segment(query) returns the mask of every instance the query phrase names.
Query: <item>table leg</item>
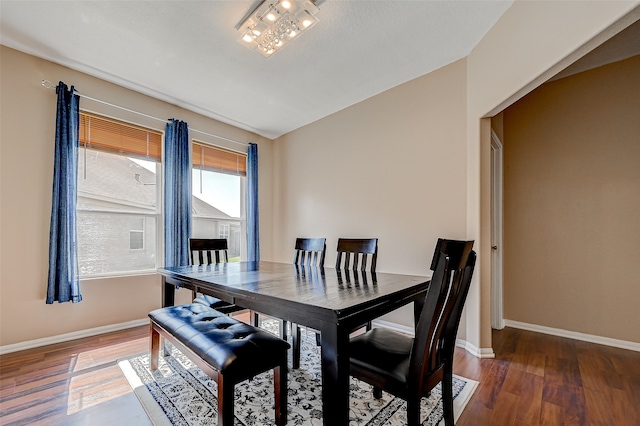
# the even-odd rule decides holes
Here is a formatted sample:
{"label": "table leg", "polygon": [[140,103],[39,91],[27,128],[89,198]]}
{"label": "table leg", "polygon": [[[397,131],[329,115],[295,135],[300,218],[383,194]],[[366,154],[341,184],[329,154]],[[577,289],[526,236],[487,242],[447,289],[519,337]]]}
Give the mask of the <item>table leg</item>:
{"label": "table leg", "polygon": [[349,330],[336,324],[326,323],[322,326],[321,335],[322,390],[323,424],[327,426],[334,426],[349,425],[349,391],[350,369],[348,348],[349,342]]}
{"label": "table leg", "polygon": [[175,286],[166,282],[166,278],[164,276],[162,279],[162,307],[173,306],[175,303]]}

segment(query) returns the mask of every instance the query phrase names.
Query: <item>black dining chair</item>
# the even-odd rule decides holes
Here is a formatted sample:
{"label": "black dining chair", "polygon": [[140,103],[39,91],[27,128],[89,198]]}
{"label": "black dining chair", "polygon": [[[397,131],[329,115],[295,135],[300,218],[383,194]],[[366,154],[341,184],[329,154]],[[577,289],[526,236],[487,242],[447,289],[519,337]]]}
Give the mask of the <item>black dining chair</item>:
{"label": "black dining chair", "polygon": [[453,360],[456,336],[462,311],[469,289],[476,260],[476,254],[472,249],[473,242],[438,239],[431,267],[435,271],[417,324],[415,338],[384,328],[377,328],[350,339],[350,371],[352,376],[373,386],[374,398],[382,398],[382,389],[407,401],[407,425],[414,426],[420,424],[420,404],[422,396],[427,396],[438,383],[442,384],[442,396],[445,425],[454,425],[452,378],[453,374]]}
{"label": "black dining chair", "polygon": [[[324,266],[326,247],[326,238],[297,238],[295,245],[295,252],[293,264],[302,267],[316,267],[323,268]],[[300,332],[296,325],[291,324],[292,332],[293,362],[294,369],[299,367],[300,351]],[[283,340],[287,340],[287,321],[278,318],[279,324],[280,336]],[[259,325],[259,313],[255,312],[253,314],[252,325]]]}
{"label": "black dining chair", "polygon": [[[369,269],[372,274],[376,272],[378,248],[378,238],[361,239],[339,238],[337,246],[336,271],[342,270],[367,271],[367,263],[369,263]],[[372,329],[372,322],[368,321],[364,326],[367,331]]]}
{"label": "black dining chair", "polygon": [[[228,244],[227,239],[211,239],[189,238],[189,256],[191,265],[211,265],[224,263],[228,263]],[[233,304],[229,303],[209,295],[203,294],[199,295],[194,289],[193,294],[193,302],[202,304],[210,307],[224,314],[229,314],[246,309]]]}
{"label": "black dining chair", "polygon": [[350,269],[363,271],[367,270],[367,263],[369,263],[369,271],[375,272],[376,268],[378,249],[378,238],[360,239],[339,238],[337,245],[336,269],[339,270],[341,269],[346,270]]}

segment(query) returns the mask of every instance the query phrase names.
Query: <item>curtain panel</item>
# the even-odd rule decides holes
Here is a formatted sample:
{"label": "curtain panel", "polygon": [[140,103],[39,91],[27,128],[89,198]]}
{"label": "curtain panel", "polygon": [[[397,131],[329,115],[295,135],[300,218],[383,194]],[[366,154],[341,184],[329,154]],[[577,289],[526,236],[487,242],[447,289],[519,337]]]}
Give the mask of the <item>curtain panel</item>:
{"label": "curtain panel", "polygon": [[76,222],[79,122],[79,98],[73,86],[69,89],[61,80],[56,90],[57,94],[57,106],[54,163],[51,220],[50,224],[49,263],[46,304],[52,304],[56,302],[71,302],[76,303],[82,300],[80,289],[77,252],[77,226]]}
{"label": "curtain panel", "polygon": [[189,153],[190,149],[187,123],[179,120],[172,119],[166,124],[164,162],[164,250],[165,254],[164,259],[165,267],[189,265],[189,257],[188,246],[191,233],[191,165]]}
{"label": "curtain panel", "polygon": [[249,143],[247,157],[247,213],[247,261],[260,261],[259,224],[258,191],[258,146],[254,143]]}

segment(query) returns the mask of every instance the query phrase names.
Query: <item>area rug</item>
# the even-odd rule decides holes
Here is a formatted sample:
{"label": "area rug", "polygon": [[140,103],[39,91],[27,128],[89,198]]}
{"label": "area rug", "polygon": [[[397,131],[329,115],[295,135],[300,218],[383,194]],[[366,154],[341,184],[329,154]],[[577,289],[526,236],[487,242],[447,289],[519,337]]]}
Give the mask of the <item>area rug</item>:
{"label": "area rug", "polygon": [[[152,422],[156,425],[217,425],[217,384],[176,348],[168,344],[171,349],[170,357],[160,358],[159,369],[152,372],[149,368],[149,355],[145,353],[119,362],[121,368]],[[288,425],[313,426],[322,424],[320,348],[316,346],[313,334],[309,332],[308,338],[303,340],[300,370],[289,369],[288,392]],[[406,425],[406,402],[385,392],[380,400],[373,399],[371,386],[351,377],[350,386],[350,425],[367,426],[387,426]],[[235,395],[235,425],[248,426],[274,425],[273,396],[273,372],[266,372],[236,386]],[[432,392],[430,398],[422,398],[421,415],[422,425],[439,425],[442,420],[441,390],[439,384]],[[470,379],[454,376],[453,383],[455,420],[457,420],[479,383]],[[266,328],[273,327],[269,323]]]}

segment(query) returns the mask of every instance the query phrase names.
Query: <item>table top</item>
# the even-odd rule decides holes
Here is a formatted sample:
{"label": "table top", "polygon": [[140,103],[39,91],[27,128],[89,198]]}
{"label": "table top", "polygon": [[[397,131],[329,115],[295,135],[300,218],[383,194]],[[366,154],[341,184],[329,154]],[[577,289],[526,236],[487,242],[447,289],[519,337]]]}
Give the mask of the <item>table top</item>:
{"label": "table top", "polygon": [[429,277],[387,273],[377,273],[310,266],[299,266],[288,263],[264,262],[236,262],[224,264],[159,268],[157,272],[179,285],[181,281],[197,286],[217,296],[221,294],[232,295],[235,299],[267,298],[273,303],[303,305],[311,309],[319,309],[331,311],[338,316],[344,316],[367,307],[393,300],[408,299],[425,292],[429,284]]}

